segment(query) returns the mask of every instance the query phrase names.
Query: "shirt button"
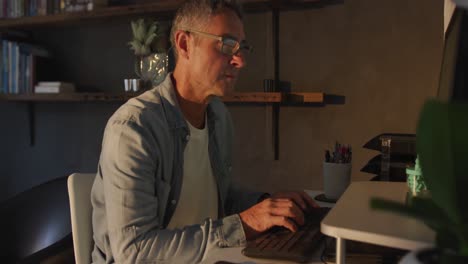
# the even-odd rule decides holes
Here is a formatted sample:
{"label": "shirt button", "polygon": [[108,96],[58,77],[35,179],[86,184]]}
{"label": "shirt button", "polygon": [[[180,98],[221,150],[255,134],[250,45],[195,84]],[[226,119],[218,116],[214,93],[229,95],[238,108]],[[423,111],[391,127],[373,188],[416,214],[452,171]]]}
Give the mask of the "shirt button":
{"label": "shirt button", "polygon": [[186,135],[185,140],[188,141],[190,140],[190,135]]}
{"label": "shirt button", "polygon": [[232,170],[232,166],[229,166],[228,169],[229,172],[233,171]]}
{"label": "shirt button", "polygon": [[174,199],[175,200],[171,200],[171,204],[174,205],[176,204],[176,200]]}

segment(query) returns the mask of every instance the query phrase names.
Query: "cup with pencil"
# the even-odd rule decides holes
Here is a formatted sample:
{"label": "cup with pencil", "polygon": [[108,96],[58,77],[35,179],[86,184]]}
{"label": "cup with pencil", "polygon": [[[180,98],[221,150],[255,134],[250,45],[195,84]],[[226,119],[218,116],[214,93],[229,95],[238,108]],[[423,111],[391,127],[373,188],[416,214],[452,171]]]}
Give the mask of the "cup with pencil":
{"label": "cup with pencil", "polygon": [[324,193],[317,196],[316,199],[320,201],[327,202],[336,202],[347,188],[350,182],[351,172],[352,150],[351,146],[347,145],[343,145],[337,142],[336,142],[334,147],[332,151],[326,149],[323,165]]}

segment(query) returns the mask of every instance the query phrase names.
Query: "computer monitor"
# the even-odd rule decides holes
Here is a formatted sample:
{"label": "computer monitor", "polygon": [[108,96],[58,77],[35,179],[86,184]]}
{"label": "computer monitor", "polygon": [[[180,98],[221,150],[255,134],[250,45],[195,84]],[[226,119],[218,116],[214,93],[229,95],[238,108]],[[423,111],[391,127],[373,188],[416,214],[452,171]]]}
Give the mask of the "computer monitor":
{"label": "computer monitor", "polygon": [[452,18],[445,34],[444,52],[440,76],[438,96],[439,98],[453,101],[464,102],[468,102],[468,9],[457,7],[454,12]]}
{"label": "computer monitor", "polygon": [[455,75],[453,85],[452,100],[457,101],[461,101],[468,102],[468,10],[464,9],[460,9],[459,13],[461,17],[461,23],[458,34],[459,34],[458,51],[457,59],[455,69]]}

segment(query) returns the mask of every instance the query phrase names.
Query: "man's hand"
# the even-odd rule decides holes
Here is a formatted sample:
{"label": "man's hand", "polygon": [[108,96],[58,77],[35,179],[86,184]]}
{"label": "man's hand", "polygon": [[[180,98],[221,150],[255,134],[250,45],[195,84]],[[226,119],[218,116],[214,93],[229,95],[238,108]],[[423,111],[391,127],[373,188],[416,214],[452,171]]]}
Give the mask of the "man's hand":
{"label": "man's hand", "polygon": [[308,194],[303,191],[290,191],[288,192],[281,192],[275,193],[270,197],[275,198],[285,198],[290,199],[293,201],[304,211],[312,210],[312,208],[316,208],[320,207]]}
{"label": "man's hand", "polygon": [[240,213],[240,217],[243,225],[247,240],[251,239],[274,226],[282,226],[294,232],[297,231],[297,225],[304,225],[304,211],[312,210],[312,208],[319,207],[312,198],[308,196],[305,192],[279,192],[246,210]]}

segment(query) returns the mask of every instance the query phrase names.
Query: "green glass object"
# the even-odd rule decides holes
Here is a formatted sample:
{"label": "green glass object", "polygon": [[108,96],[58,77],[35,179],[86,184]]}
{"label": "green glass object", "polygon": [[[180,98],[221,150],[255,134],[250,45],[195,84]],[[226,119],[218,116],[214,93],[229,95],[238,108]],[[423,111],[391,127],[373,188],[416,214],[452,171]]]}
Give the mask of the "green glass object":
{"label": "green glass object", "polygon": [[419,161],[419,157],[416,158],[416,159],[414,168],[408,168],[406,169],[407,179],[407,183],[410,191],[412,195],[417,195],[427,190],[427,188],[422,172]]}

